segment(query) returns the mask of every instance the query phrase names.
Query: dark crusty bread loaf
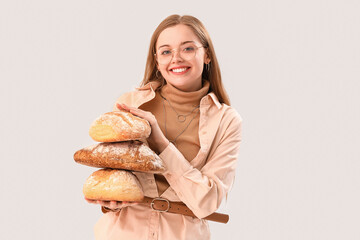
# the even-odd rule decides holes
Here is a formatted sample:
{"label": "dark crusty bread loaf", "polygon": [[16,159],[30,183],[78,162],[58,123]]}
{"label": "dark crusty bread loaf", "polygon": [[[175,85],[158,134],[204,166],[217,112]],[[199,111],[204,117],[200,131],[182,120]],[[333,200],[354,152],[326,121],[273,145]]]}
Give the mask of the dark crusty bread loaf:
{"label": "dark crusty bread loaf", "polygon": [[126,111],[115,111],[106,113],[97,118],[91,125],[89,130],[89,134],[95,141],[102,142],[116,142],[121,141],[136,140],[146,138],[150,135],[151,129],[150,125],[147,120],[138,117]]}
{"label": "dark crusty bread loaf", "polygon": [[105,169],[100,169],[91,174],[86,181],[83,188],[84,197],[93,200],[101,200],[108,201],[112,200],[117,201],[141,201],[144,197],[143,191],[141,186],[138,180],[135,175],[128,171],[123,170]]}
{"label": "dark crusty bread loaf", "polygon": [[79,163],[85,165],[102,168],[106,168],[125,169],[135,171],[158,173],[164,172],[165,168],[163,162],[156,153],[153,152],[145,143],[138,141],[127,141],[125,142],[105,143],[101,143],[90,146],[77,151],[74,155],[74,160]]}

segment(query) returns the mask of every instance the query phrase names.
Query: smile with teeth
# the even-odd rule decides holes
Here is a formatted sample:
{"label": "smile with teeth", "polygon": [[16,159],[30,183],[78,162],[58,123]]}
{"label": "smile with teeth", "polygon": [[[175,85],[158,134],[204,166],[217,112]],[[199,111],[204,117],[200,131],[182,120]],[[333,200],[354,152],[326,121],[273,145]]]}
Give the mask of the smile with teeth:
{"label": "smile with teeth", "polygon": [[185,71],[189,68],[187,67],[183,67],[185,68],[175,68],[170,71],[172,71],[178,73],[180,73]]}

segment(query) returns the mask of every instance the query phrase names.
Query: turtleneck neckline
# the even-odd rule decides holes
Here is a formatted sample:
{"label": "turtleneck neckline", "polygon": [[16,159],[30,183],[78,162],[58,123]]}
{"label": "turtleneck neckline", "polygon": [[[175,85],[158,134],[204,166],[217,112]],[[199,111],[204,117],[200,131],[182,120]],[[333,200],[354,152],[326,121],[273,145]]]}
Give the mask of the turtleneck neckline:
{"label": "turtleneck neckline", "polygon": [[187,104],[198,105],[200,102],[201,98],[205,96],[208,93],[210,85],[209,81],[203,79],[203,83],[202,88],[196,91],[189,92],[185,92],[178,89],[168,83],[161,88],[160,93],[162,96],[171,101],[171,103],[178,104]]}

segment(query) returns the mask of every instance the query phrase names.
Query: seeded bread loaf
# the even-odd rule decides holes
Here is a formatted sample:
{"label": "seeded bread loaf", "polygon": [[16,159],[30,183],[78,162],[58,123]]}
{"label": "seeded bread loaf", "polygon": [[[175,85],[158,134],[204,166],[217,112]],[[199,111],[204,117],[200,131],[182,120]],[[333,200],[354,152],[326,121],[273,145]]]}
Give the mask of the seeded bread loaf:
{"label": "seeded bread loaf", "polygon": [[94,141],[103,142],[113,142],[144,139],[150,136],[151,130],[150,123],[149,125],[148,121],[138,117],[126,111],[114,111],[103,114],[99,117],[92,123],[90,127],[89,134]]}

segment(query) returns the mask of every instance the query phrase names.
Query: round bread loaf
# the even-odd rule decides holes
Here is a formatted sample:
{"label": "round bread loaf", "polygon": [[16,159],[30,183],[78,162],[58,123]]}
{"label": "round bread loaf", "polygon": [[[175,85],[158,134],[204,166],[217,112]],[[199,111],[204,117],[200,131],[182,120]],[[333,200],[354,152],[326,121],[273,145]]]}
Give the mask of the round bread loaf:
{"label": "round bread loaf", "polygon": [[128,171],[123,170],[105,169],[100,169],[91,174],[86,181],[83,188],[84,197],[93,200],[99,200],[108,201],[112,200],[117,201],[141,201],[144,197],[143,191],[141,186],[138,180],[135,175]]}
{"label": "round bread loaf", "polygon": [[125,142],[101,143],[90,146],[77,151],[74,155],[74,160],[78,163],[89,166],[103,168],[107,168],[124,169],[136,171],[156,173],[164,172],[165,168],[162,159],[144,143],[139,141],[127,141]]}
{"label": "round bread loaf", "polygon": [[89,134],[94,141],[103,142],[116,142],[121,141],[136,140],[149,137],[151,130],[150,123],[149,125],[148,121],[138,117],[126,111],[115,111],[113,112],[109,112],[104,114],[99,117],[92,123],[90,127]]}

